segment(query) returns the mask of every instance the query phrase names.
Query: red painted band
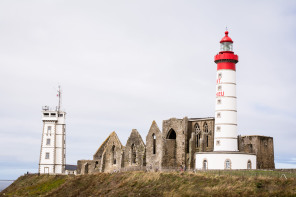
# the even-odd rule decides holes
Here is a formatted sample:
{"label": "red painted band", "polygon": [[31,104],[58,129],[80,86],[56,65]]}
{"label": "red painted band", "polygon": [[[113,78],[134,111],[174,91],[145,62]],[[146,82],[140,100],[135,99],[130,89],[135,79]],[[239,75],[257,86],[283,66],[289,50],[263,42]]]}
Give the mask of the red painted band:
{"label": "red painted band", "polygon": [[220,62],[222,63],[218,63],[217,66],[217,70],[226,69],[234,70],[235,72],[236,68],[236,67],[235,63],[229,62]]}

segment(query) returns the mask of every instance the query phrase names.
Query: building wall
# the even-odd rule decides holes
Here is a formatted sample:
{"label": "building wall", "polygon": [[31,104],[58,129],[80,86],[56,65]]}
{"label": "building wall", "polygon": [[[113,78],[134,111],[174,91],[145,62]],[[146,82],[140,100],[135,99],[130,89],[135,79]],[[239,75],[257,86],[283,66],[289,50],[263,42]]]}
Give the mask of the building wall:
{"label": "building wall", "polygon": [[153,122],[146,137],[146,163],[147,171],[157,171],[161,169],[162,149],[162,135],[160,130],[155,121],[153,121]]}
{"label": "building wall", "polygon": [[273,169],[275,168],[274,159],[274,152],[273,139],[272,137],[264,136],[239,136],[238,139],[239,151],[242,152],[251,153],[255,153],[257,156],[257,169]]}
{"label": "building wall", "polygon": [[143,166],[146,166],[146,157],[145,159],[146,154],[145,153],[146,147],[140,135],[136,129],[133,129],[128,139],[123,153],[124,161],[124,166],[123,166],[127,171],[129,170],[142,169]]}
{"label": "building wall", "polygon": [[[187,138],[188,118],[186,117],[182,119],[180,119],[172,118],[168,120],[164,120],[163,123],[162,141],[163,146],[162,155],[162,168],[177,168],[181,166],[182,165],[186,165],[186,160],[185,149],[187,145]],[[170,133],[171,135],[174,131],[175,133],[175,139],[170,139]]]}

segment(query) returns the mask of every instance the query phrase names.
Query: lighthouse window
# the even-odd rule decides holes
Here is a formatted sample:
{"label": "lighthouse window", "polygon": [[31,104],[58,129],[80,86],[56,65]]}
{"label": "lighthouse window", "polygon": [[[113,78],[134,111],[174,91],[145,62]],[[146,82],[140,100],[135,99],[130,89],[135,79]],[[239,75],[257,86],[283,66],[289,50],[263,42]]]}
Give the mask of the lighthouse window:
{"label": "lighthouse window", "polygon": [[44,117],[49,117],[49,113],[44,113],[44,115],[43,113]]}
{"label": "lighthouse window", "polygon": [[221,99],[218,99],[217,102],[217,104],[221,104]]}
{"label": "lighthouse window", "polygon": [[216,146],[217,144],[219,147],[220,143],[220,140],[217,140],[216,142]]}
{"label": "lighthouse window", "polygon": [[217,113],[217,118],[221,118],[221,113]]}
{"label": "lighthouse window", "polygon": [[62,117],[63,117],[63,114],[60,114],[57,116]]}
{"label": "lighthouse window", "polygon": [[222,90],[222,86],[218,86],[218,91],[221,91]]}
{"label": "lighthouse window", "polygon": [[217,126],[217,132],[220,132],[221,131],[221,127],[219,126]]}
{"label": "lighthouse window", "polygon": [[47,139],[46,144],[46,145],[50,145],[50,139]]}
{"label": "lighthouse window", "polygon": [[51,113],[51,116],[55,117],[56,115],[56,113]]}
{"label": "lighthouse window", "polygon": [[233,44],[230,42],[223,42],[222,44],[221,42],[220,49],[222,51],[233,51]]}
{"label": "lighthouse window", "polygon": [[46,151],[45,159],[49,159],[49,155],[50,156],[48,151],[47,153]]}
{"label": "lighthouse window", "polygon": [[222,77],[222,73],[219,73],[218,76],[219,79],[223,78]]}

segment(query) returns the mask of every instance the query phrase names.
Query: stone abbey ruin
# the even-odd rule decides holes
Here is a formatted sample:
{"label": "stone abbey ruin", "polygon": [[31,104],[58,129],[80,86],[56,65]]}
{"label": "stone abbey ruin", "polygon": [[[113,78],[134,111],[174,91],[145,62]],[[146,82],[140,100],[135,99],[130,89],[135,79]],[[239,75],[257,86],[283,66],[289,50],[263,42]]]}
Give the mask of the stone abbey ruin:
{"label": "stone abbey ruin", "polygon": [[[199,152],[212,152],[214,147],[214,140],[215,118],[185,118],[181,119],[172,118],[163,121],[162,132],[159,128],[155,121],[153,121],[146,137],[146,145],[137,130],[133,129],[124,147],[115,132],[111,133],[94,154],[92,160],[78,160],[77,165],[77,174],[89,174],[99,172],[137,171],[170,171],[182,168],[188,170],[195,170],[195,155]],[[256,169],[275,169],[274,158],[274,153],[273,138],[265,136],[252,135],[250,136],[238,136],[238,142],[239,152],[252,153],[257,155]]]}

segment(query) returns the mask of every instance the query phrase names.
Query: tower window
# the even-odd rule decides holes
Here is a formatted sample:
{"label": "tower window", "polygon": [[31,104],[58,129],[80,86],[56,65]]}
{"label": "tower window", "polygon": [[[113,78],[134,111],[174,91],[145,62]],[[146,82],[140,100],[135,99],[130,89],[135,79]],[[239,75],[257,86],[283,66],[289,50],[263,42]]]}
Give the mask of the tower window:
{"label": "tower window", "polygon": [[223,78],[222,77],[222,73],[219,73],[218,76],[219,79]]}
{"label": "tower window", "polygon": [[219,132],[221,131],[221,127],[219,126],[218,125],[216,129],[218,133]]}
{"label": "tower window", "polygon": [[63,117],[63,114],[59,114],[58,117]]}
{"label": "tower window", "polygon": [[51,131],[52,127],[53,126],[49,126],[47,127],[48,131]]}
{"label": "tower window", "polygon": [[221,112],[217,113],[217,118],[221,118],[221,113],[219,113]]}
{"label": "tower window", "polygon": [[44,115],[43,113],[44,117],[49,117],[49,113],[44,113]]}
{"label": "tower window", "polygon": [[46,152],[45,159],[49,159],[50,157],[50,153],[48,152]]}
{"label": "tower window", "polygon": [[218,91],[221,91],[222,90],[222,86],[218,86]]}
{"label": "tower window", "polygon": [[217,102],[217,104],[221,104],[221,99],[218,99]]}
{"label": "tower window", "polygon": [[51,116],[55,117],[56,115],[56,113],[51,113]]}
{"label": "tower window", "polygon": [[217,146],[221,145],[220,144],[220,140],[217,140],[216,143]]}
{"label": "tower window", "polygon": [[48,139],[47,138],[46,145],[50,145],[50,141],[52,140]]}

